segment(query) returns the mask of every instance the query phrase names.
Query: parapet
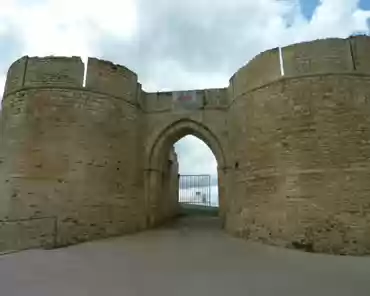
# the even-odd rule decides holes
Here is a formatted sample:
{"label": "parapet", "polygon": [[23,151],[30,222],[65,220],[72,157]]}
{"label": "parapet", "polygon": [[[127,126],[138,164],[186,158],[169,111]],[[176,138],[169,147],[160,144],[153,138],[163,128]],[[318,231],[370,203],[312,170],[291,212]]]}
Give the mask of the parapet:
{"label": "parapet", "polygon": [[167,111],[180,112],[184,112],[208,109],[222,109],[228,106],[227,88],[222,88],[220,89],[204,89],[180,91],[174,91],[150,93],[145,93],[143,97],[143,109],[147,112],[163,112]]}
{"label": "parapet", "polygon": [[25,75],[25,71],[28,58],[27,56],[24,56],[13,63],[10,67],[7,73],[7,77],[4,89],[4,96],[9,93],[17,90],[23,87]]}
{"label": "parapet", "polygon": [[258,55],[254,58],[246,65],[238,70],[230,80],[230,82],[233,92],[233,96],[234,98],[247,91],[258,87],[263,85],[269,82],[279,79],[281,76],[280,59],[279,52],[278,48],[266,51]]}
{"label": "parapet", "polygon": [[144,99],[144,109],[148,112],[160,112],[172,110],[173,102],[173,97],[172,92],[158,92],[154,93],[146,93]]}
{"label": "parapet", "polygon": [[24,84],[25,87],[47,86],[62,87],[82,87],[83,81],[84,66],[81,59],[78,57],[62,57],[50,56],[48,57],[29,57],[27,63]]}
{"label": "parapet", "polygon": [[[261,53],[236,72],[230,80],[230,86],[226,89],[197,91],[195,96],[191,96],[190,109],[213,108],[224,107],[229,104],[229,100],[239,96],[244,93],[280,79],[283,74],[281,70],[283,68],[285,77],[291,78],[303,75],[346,73],[346,74],[357,73],[370,74],[370,36],[356,36],[345,39],[331,38],[296,44],[285,47],[280,50],[276,48]],[[125,67],[111,62],[89,57],[86,74],[86,89],[124,99],[132,103],[141,105],[146,111],[163,111],[173,109],[179,100],[174,97],[175,92],[168,92],[147,94],[141,91],[141,86],[138,82],[137,74]],[[4,95],[21,89],[25,87],[71,87],[83,89],[84,65],[79,57],[31,57],[25,56],[14,62],[9,69],[4,90]],[[181,103],[181,109],[185,109],[185,103]],[[188,98],[189,94],[179,97]]]}
{"label": "parapet", "polygon": [[368,73],[370,72],[370,38],[367,36],[353,36],[349,38],[349,39],[351,47],[354,66],[354,70],[359,72]]}
{"label": "parapet", "polygon": [[306,42],[292,45],[282,48],[283,64],[285,76],[296,76],[308,74],[330,73],[345,72],[352,71],[353,67],[350,44],[347,39],[332,38],[328,39],[324,39],[311,42]]}
{"label": "parapet", "polygon": [[223,108],[228,106],[228,99],[227,88],[222,88],[218,89],[205,89],[204,92],[204,107],[205,109],[212,108],[210,109],[219,108]]}
{"label": "parapet", "polygon": [[227,90],[229,98],[235,98],[246,92],[278,80],[284,76],[288,78],[298,77],[304,75],[346,73],[344,74],[370,73],[370,37],[365,36],[353,36],[347,39],[335,38],[331,38],[299,43],[283,47],[280,52],[278,48],[262,52],[237,71],[230,80],[230,84]]}
{"label": "parapet", "polygon": [[136,94],[139,86],[137,74],[133,72],[127,68],[123,66],[114,64],[110,62],[93,58],[89,58],[88,61],[86,83],[86,88],[103,93],[115,96],[116,97],[122,97],[134,102],[136,99]]}
{"label": "parapet", "polygon": [[8,94],[10,92],[18,90],[24,87],[38,87],[42,86],[67,87],[82,87],[84,67],[80,57],[56,57],[52,56],[48,57],[31,57],[25,56],[12,64],[8,71],[4,94]]}

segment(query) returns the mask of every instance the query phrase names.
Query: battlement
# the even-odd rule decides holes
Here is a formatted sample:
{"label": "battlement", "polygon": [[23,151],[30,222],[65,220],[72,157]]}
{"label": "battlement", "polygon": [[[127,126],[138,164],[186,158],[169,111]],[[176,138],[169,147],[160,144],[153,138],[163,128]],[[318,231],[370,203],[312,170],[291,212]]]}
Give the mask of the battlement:
{"label": "battlement", "polygon": [[238,70],[233,76],[230,80],[230,88],[232,89],[233,97],[237,97],[244,92],[249,90],[260,86],[272,81],[279,79],[281,76],[280,64],[279,55],[279,49],[275,48],[261,53],[255,57],[247,64]]}
{"label": "battlement", "polygon": [[370,37],[366,36],[355,36],[357,37],[353,37],[349,38],[350,43],[351,47],[351,51],[353,60],[354,70],[360,72],[366,73],[370,73],[370,58],[369,54],[370,50]]}
{"label": "battlement", "polygon": [[86,77],[86,88],[103,93],[104,93],[118,97],[124,96],[131,101],[136,100],[136,95],[138,88],[138,79],[137,74],[125,67],[120,65],[114,64],[112,62],[101,60],[94,58],[89,58],[88,61]]}
{"label": "battlement", "polygon": [[366,36],[353,36],[346,39],[336,38],[331,38],[293,44],[280,49],[276,48],[261,53],[255,57],[235,73],[230,80],[229,95],[234,98],[246,92],[282,78],[283,77],[292,78],[306,75],[343,73],[354,74],[359,73],[366,74],[370,73],[370,57],[367,55],[370,50],[370,37]]}
{"label": "battlement", "polygon": [[84,78],[84,65],[80,57],[60,57],[56,56],[40,57],[32,57],[24,56],[12,64],[9,69],[7,74],[7,78],[4,90],[4,96],[12,92],[31,87],[78,88],[89,90],[110,95],[117,97],[122,97],[133,102],[136,100],[136,93],[139,87],[136,74],[124,66],[116,65],[110,62],[89,57],[86,74],[86,86],[83,86]]}
{"label": "battlement", "polygon": [[[281,48],[276,48],[260,53],[237,71],[231,78],[229,87],[226,93],[223,89],[215,90],[204,90],[196,91],[194,98],[198,109],[203,108],[226,106],[228,102],[244,93],[285,77],[292,78],[307,75],[318,75],[328,73],[332,74],[339,73],[355,73],[370,74],[370,58],[367,54],[370,50],[370,36],[356,36],[345,39],[331,38],[294,44]],[[4,91],[4,95],[28,87],[70,87],[93,91],[124,99],[133,103],[142,105],[146,111],[163,111],[173,108],[176,92],[148,93],[141,92],[141,86],[138,82],[138,75],[126,67],[111,62],[89,57],[86,72],[86,85],[83,87],[84,75],[84,65],[79,57],[31,57],[25,56],[14,62],[9,69]]]}
{"label": "battlement", "polygon": [[82,87],[84,71],[84,65],[79,57],[57,57],[53,56],[45,57],[32,57],[24,56],[12,64],[8,71],[4,94],[15,91],[22,88],[28,87],[52,86],[57,87]]}
{"label": "battlement", "polygon": [[79,57],[44,57],[40,58],[36,57],[31,57],[27,59],[25,72],[24,85],[25,87],[48,86],[69,87],[67,86],[76,87],[82,86],[83,81],[84,65]]}
{"label": "battlement", "polygon": [[348,39],[331,38],[310,42],[306,42],[292,45],[282,48],[282,53],[284,70],[285,76],[295,76],[309,74],[348,72],[354,69],[352,60],[351,49],[351,44]]}
{"label": "battlement", "polygon": [[176,91],[149,93],[145,93],[143,101],[143,109],[148,112],[180,111],[190,111],[210,109],[216,109],[228,107],[227,89],[208,89],[198,90]]}

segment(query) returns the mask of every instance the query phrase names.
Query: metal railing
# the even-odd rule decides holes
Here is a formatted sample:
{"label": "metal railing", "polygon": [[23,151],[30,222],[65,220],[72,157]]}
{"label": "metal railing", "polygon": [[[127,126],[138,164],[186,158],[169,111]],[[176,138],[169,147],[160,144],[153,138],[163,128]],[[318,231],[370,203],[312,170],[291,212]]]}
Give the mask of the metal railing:
{"label": "metal railing", "polygon": [[196,205],[207,206],[209,207],[212,206],[211,197],[211,175],[179,175],[179,201],[180,203]]}

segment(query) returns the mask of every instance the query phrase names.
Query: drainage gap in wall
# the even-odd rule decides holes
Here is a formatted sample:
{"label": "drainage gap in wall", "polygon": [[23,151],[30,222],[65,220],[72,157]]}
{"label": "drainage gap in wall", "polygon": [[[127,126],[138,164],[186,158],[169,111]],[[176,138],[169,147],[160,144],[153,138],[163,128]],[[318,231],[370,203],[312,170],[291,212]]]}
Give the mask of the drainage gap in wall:
{"label": "drainage gap in wall", "polygon": [[283,54],[282,49],[281,47],[277,48],[279,49],[279,57],[280,65],[281,75],[283,76],[285,75],[284,68]]}
{"label": "drainage gap in wall", "polygon": [[84,65],[84,70],[83,83],[83,87],[87,86],[86,85],[87,74],[88,58],[89,57],[85,56],[81,58]]}
{"label": "drainage gap in wall", "polygon": [[313,243],[309,243],[300,241],[293,241],[292,243],[292,247],[296,249],[301,250],[308,252],[314,252],[314,248]]}

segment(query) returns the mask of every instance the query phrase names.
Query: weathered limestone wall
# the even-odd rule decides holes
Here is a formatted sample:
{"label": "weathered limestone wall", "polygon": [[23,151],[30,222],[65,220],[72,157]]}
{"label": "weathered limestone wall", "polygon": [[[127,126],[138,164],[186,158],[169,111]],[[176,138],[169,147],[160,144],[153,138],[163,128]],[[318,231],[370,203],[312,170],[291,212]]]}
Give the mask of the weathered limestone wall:
{"label": "weathered limestone wall", "polygon": [[77,57],[68,58],[64,57],[46,57],[42,58],[27,58],[25,65],[25,72],[24,76],[23,87],[45,87],[49,86],[58,87],[81,87],[83,82],[84,68],[81,59]]}
{"label": "weathered limestone wall", "polygon": [[[370,252],[370,160],[370,102],[367,94],[370,89],[370,77],[364,75],[353,66],[349,46],[349,40],[323,40],[312,43],[291,46],[282,50],[287,77],[246,93],[235,99],[229,111],[230,150],[234,165],[232,192],[226,226],[229,231],[244,237],[273,244],[315,251],[342,254],[364,254]],[[370,68],[364,66],[365,61],[360,57],[363,69]],[[293,77],[298,74],[310,74],[306,76]]]}
{"label": "weathered limestone wall", "polygon": [[[165,187],[161,185],[165,182],[163,178],[165,174],[166,169],[167,156],[175,143],[183,137],[189,134],[195,135],[206,143],[214,153],[218,162],[219,170],[224,172],[226,164],[226,157],[224,149],[227,147],[227,132],[226,113],[228,101],[226,89],[210,89],[208,90],[200,90],[179,92],[147,93],[143,101],[146,115],[146,127],[145,132],[147,136],[145,137],[146,145],[146,166],[147,194],[146,199],[149,205],[148,212],[149,225],[156,225],[162,222],[164,218],[159,209],[165,195],[163,191]],[[220,200],[225,198],[221,191]]]}
{"label": "weathered limestone wall", "polygon": [[127,100],[132,103],[137,104],[137,93],[139,90],[138,79],[136,73],[123,66],[114,64],[110,62],[92,58],[88,59],[87,69],[86,88],[98,92],[104,93],[120,99]]}
{"label": "weathered limestone wall", "polygon": [[370,72],[369,63],[370,65],[370,58],[368,52],[369,54],[370,46],[369,37],[365,36],[357,36],[349,39],[351,47],[351,52],[353,60],[354,70],[359,73],[364,73],[369,74]]}
{"label": "weathered limestone wall", "polygon": [[279,55],[279,50],[276,48],[271,50],[261,53],[255,57],[244,66],[237,71],[230,80],[230,90],[232,93],[231,98],[235,98],[241,95],[245,92],[264,85],[281,77],[281,73]]}
{"label": "weathered limestone wall", "polygon": [[[141,134],[138,129],[142,115],[135,105],[103,93],[103,87],[98,94],[82,87],[82,79],[78,89],[65,87],[71,80],[71,75],[61,76],[54,85],[54,73],[60,73],[60,59],[55,59],[56,64],[54,69],[54,58],[48,58],[48,69],[45,65],[45,59],[29,59],[26,74],[26,80],[35,82],[52,77],[42,88],[35,87],[29,88],[27,82],[18,90],[4,96],[2,109],[3,129],[1,148],[5,156],[1,171],[1,185],[0,248],[23,248],[38,245],[49,245],[52,239],[58,245],[62,245],[99,237],[104,237],[137,230],[145,227],[143,164],[143,150]],[[75,60],[67,60],[64,73],[76,73]],[[16,241],[12,243],[7,233],[18,233],[19,236],[27,237],[20,243]],[[41,73],[37,73],[37,62],[40,62]],[[83,67],[81,62],[77,72],[83,73]],[[98,78],[94,78],[97,85],[103,85]],[[136,90],[136,85],[129,91],[134,94]],[[62,82],[65,76],[68,82]],[[103,71],[106,65],[102,63]],[[50,67],[51,73],[46,72]]]}
{"label": "weathered limestone wall", "polygon": [[337,73],[345,72],[353,70],[353,63],[351,53],[351,44],[348,40],[342,39],[333,39],[320,40],[291,45],[282,49],[284,72],[286,76],[297,76],[306,74]]}
{"label": "weathered limestone wall", "polygon": [[28,57],[26,56],[19,59],[12,64],[9,69],[7,75],[6,83],[4,89],[4,96],[8,93],[14,91],[23,87],[24,83],[26,67],[26,65],[28,61]]}

